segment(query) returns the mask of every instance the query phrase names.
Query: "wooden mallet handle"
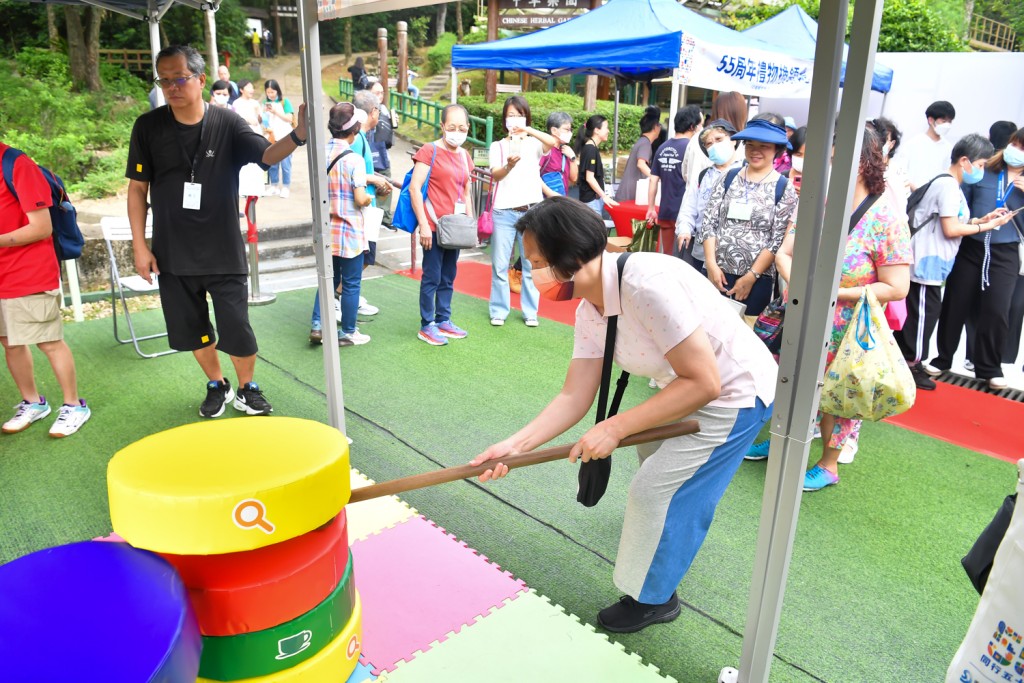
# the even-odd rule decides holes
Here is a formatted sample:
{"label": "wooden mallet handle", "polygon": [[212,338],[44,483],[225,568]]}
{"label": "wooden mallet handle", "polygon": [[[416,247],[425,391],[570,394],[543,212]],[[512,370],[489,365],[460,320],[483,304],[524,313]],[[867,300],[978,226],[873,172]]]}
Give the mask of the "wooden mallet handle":
{"label": "wooden mallet handle", "polygon": [[[476,466],[467,464],[397,479],[352,490],[349,502],[355,503],[374,498],[479,476],[499,462],[507,466],[509,470],[566,458],[574,445],[573,443],[508,456],[497,461],[488,461]],[[699,432],[699,423],[695,420],[688,420],[645,430],[627,437],[619,443],[619,447],[631,446]]]}

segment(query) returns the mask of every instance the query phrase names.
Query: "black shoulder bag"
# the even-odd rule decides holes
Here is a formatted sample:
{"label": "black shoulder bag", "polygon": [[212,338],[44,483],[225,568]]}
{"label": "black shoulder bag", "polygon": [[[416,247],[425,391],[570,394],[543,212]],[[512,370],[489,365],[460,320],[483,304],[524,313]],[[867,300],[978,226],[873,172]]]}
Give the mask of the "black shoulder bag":
{"label": "black shoulder bag", "polygon": [[[629,379],[629,373],[623,370],[617,382],[615,393],[610,408],[606,411],[610,383],[616,336],[618,316],[608,316],[601,382],[598,397],[596,423],[600,423],[608,417],[614,416],[617,412]],[[611,456],[606,458],[581,463],[578,479],[577,501],[587,507],[591,507],[597,504],[605,492],[610,478],[611,464]],[[632,252],[623,252],[617,259],[619,294],[621,302],[622,278],[625,264]]]}

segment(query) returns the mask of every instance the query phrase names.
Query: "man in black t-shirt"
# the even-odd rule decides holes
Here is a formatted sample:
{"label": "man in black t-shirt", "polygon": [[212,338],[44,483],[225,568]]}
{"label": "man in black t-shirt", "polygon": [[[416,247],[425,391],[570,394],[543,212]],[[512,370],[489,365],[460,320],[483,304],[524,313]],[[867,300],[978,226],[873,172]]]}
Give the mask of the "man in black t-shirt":
{"label": "man in black t-shirt", "polygon": [[[206,106],[202,99],[206,80],[204,59],[193,47],[172,45],[157,55],[157,85],[162,89],[168,104],[138,117],[132,132],[126,175],[129,179],[128,215],[132,230],[135,268],[149,282],[157,274],[170,347],[192,352],[208,378],[207,396],[200,408],[200,416],[211,418],[221,415],[232,398],[236,409],[251,415],[268,415],[272,408],[253,379],[257,346],[248,318],[247,266],[238,217],[238,174],[242,166],[252,162],[266,168],[289,155],[306,140],[305,104],[299,107],[297,129],[272,146],[232,110]],[[238,379],[237,396],[222,373],[217,348],[230,356]],[[147,245],[145,235],[147,196],[152,205],[153,223],[152,249]],[[211,296],[217,321],[218,341],[209,317],[207,294]]]}

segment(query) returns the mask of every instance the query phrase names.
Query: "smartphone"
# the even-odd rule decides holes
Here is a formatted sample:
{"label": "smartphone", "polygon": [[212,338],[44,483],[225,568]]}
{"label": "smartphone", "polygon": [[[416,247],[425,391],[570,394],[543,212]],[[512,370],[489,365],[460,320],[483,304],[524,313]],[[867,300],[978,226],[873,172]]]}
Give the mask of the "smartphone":
{"label": "smartphone", "polygon": [[1024,211],[1024,206],[1021,207],[1015,210],[1009,212],[1010,217],[1014,216],[1022,211]]}

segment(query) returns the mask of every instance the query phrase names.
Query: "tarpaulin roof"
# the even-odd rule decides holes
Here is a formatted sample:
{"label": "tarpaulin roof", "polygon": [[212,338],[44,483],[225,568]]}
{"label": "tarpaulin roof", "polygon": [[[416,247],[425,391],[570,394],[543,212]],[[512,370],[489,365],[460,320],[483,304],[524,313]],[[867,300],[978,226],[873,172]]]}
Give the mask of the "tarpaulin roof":
{"label": "tarpaulin roof", "polygon": [[769,51],[786,52],[778,47],[751,39],[671,0],[612,0],[603,6],[562,24],[521,36],[477,45],[455,45],[452,52],[452,65],[457,69],[509,69],[545,76],[575,73],[584,73],[615,77],[635,78],[653,71],[665,71],[679,66],[684,34],[689,34],[699,40],[726,46],[753,45]]}
{"label": "tarpaulin roof", "polygon": [[[752,37],[777,46],[784,46],[790,53],[810,59],[814,58],[818,25],[799,5],[793,5],[775,16],[742,32],[744,36]],[[891,88],[893,73],[892,69],[876,62],[874,66],[871,89],[886,94]],[[844,60],[842,70],[841,85],[845,80],[845,58],[849,47],[844,45]]]}

